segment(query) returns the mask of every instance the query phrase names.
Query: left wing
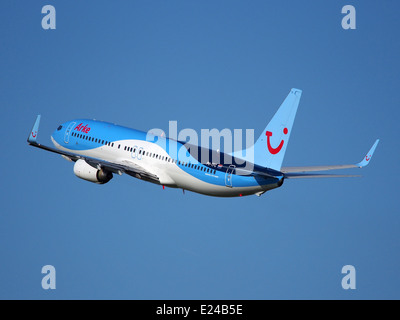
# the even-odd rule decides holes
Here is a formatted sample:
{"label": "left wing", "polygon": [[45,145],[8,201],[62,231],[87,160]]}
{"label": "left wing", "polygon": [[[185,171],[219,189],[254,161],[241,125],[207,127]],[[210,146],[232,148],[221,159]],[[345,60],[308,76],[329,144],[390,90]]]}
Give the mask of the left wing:
{"label": "left wing", "polygon": [[125,173],[134,177],[148,181],[159,183],[159,177],[140,166],[128,160],[122,160],[121,163],[111,162],[104,160],[87,156],[85,156],[70,152],[66,151],[62,151],[55,148],[46,146],[41,144],[37,142],[37,138],[39,129],[40,120],[41,116],[38,115],[35,122],[31,132],[28,137],[27,141],[29,145],[55,153],[59,154],[68,159],[75,162],[79,159],[82,159],[92,166],[100,170],[103,168],[114,173],[121,175]]}
{"label": "left wing", "polygon": [[285,174],[285,178],[313,178],[320,177],[318,178],[327,177],[357,177],[357,175],[349,175],[315,174],[311,174],[307,172],[323,171],[344,169],[351,168],[360,168],[364,167],[368,165],[377,146],[380,139],[377,139],[371,148],[362,161],[356,164],[346,165],[317,166],[297,167],[282,167],[281,172]]}

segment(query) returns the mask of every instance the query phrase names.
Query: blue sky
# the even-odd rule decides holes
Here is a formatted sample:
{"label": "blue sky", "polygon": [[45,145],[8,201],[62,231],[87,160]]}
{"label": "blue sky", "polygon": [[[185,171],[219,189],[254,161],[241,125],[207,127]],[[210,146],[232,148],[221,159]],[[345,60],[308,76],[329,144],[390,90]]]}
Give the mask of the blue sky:
{"label": "blue sky", "polygon": [[[2,138],[2,187],[0,206],[0,299],[399,299],[400,277],[398,169],[399,159],[397,122],[400,115],[398,102],[400,5],[394,1],[180,1],[4,1],[0,5],[0,95]],[[74,177],[72,164],[55,155],[26,146],[26,138],[37,114],[42,115],[39,141],[50,145],[50,134],[61,122],[84,117],[105,120],[146,131],[152,128],[168,129],[168,120],[178,120],[178,129],[254,129],[256,136],[264,128],[292,87],[301,88],[303,93],[284,162],[286,166],[358,163],[377,138],[381,139],[371,164],[366,169],[347,172],[361,174],[363,178],[289,180],[280,188],[263,195],[229,199],[214,198],[154,185],[125,176],[114,178],[109,184],[98,186]],[[343,30],[341,7],[350,3],[356,7],[356,30]],[[42,290],[41,267],[52,264],[56,270],[56,290]],[[56,7],[56,30],[43,30],[41,9],[46,3]],[[341,286],[343,265],[353,265],[356,270],[356,290],[344,290]]]}

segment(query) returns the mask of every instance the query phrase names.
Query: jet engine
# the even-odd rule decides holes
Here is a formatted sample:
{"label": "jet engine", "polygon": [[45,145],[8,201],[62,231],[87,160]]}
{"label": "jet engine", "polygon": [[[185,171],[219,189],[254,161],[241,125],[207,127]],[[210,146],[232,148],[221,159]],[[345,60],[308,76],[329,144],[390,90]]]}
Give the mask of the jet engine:
{"label": "jet engine", "polygon": [[92,166],[85,161],[81,159],[79,159],[75,162],[74,169],[74,174],[78,177],[85,180],[99,184],[103,184],[108,182],[113,178],[113,174],[109,171],[102,169],[98,169]]}

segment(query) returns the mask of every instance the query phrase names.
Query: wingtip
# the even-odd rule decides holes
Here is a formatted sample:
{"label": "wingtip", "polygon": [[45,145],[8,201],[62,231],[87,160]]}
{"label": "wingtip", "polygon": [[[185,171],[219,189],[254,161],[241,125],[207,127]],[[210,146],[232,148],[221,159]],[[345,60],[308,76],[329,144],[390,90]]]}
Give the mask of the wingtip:
{"label": "wingtip", "polygon": [[377,139],[369,151],[364,157],[363,160],[356,165],[357,166],[360,168],[364,167],[369,164],[370,161],[378,144],[380,140],[381,139]]}
{"label": "wingtip", "polygon": [[37,115],[35,122],[30,133],[28,137],[27,142],[33,144],[31,143],[36,143],[40,123],[41,115]]}

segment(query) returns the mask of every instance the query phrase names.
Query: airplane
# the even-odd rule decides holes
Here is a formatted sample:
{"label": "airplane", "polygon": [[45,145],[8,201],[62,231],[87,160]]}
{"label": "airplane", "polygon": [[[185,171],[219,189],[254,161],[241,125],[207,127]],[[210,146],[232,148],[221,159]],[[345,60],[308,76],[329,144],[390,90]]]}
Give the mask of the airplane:
{"label": "airplane", "polygon": [[[301,96],[302,90],[293,88],[254,144],[243,152],[236,153],[226,153],[204,148],[162,136],[157,136],[141,131],[103,121],[84,119],[77,119],[66,122],[58,126],[51,136],[54,147],[45,146],[37,142],[41,116],[38,115],[27,140],[29,145],[61,155],[64,159],[75,162],[73,171],[77,177],[98,184],[104,184],[110,181],[114,174],[124,174],[165,187],[178,188],[209,196],[224,197],[239,197],[251,195],[260,196],[270,190],[281,187],[285,179],[300,178],[350,177],[355,175],[338,175],[319,173],[322,171],[365,167],[370,161],[379,141],[377,139],[362,161],[356,164],[300,167],[282,167],[284,156]],[[209,160],[218,158],[218,163]],[[175,150],[185,150],[179,153]]]}

